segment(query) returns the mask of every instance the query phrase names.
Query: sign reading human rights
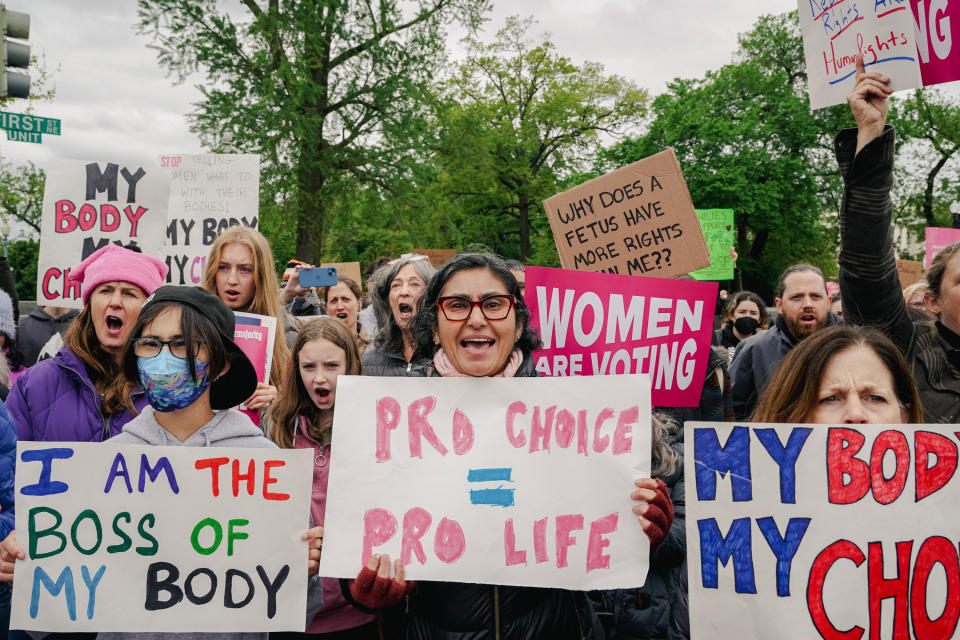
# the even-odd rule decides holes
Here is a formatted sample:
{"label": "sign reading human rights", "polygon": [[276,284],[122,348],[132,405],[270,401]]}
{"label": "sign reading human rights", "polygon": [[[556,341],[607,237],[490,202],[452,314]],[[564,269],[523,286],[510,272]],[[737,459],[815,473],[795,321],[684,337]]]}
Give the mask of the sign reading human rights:
{"label": "sign reading human rights", "polygon": [[650,395],[646,375],[579,378],[389,378],[341,376],[338,385],[320,575],[353,578],[373,553],[385,553],[402,561],[409,579],[586,589],[636,587],[644,583],[650,546],[632,510],[630,495],[636,478],[650,475]]}
{"label": "sign reading human rights", "polygon": [[952,425],[805,425],[702,423],[688,422],[685,427],[685,468],[691,638],[884,638],[934,640],[955,638],[960,612],[960,561],[958,555],[960,481],[956,475],[959,436]]}
{"label": "sign reading human rights", "polygon": [[718,283],[591,273],[527,266],[524,299],[531,312],[531,324],[539,330],[543,347],[535,353],[537,372],[547,376],[583,376],[644,373],[650,376],[653,386],[653,405],[674,407],[697,406],[706,372]]}
{"label": "sign reading human rights", "polygon": [[196,155],[165,155],[160,158],[160,166],[166,168],[171,182],[166,240],[165,259],[169,268],[167,283],[200,286],[210,248],[220,233],[230,226],[242,225],[257,229],[259,204],[259,156],[254,154],[200,154]]}
{"label": "sign reading human rights", "polygon": [[565,269],[663,277],[680,275],[710,265],[710,257],[681,168],[673,150],[668,149],[548,198],[544,203],[562,265]]}
{"label": "sign reading human rights", "polygon": [[37,304],[80,308],[82,304],[80,283],[70,278],[70,269],[101,247],[112,243],[154,255],[160,255],[166,226],[169,179],[167,172],[157,168],[108,162],[91,162],[55,159],[48,164],[42,208],[37,285]]}
{"label": "sign reading human rights", "polygon": [[11,628],[55,632],[117,631],[201,632],[302,631],[306,621],[307,547],[299,535],[308,528],[312,456],[302,450],[141,446],[104,443],[48,443],[18,442],[16,477],[17,539],[28,558],[17,562],[13,591]]}

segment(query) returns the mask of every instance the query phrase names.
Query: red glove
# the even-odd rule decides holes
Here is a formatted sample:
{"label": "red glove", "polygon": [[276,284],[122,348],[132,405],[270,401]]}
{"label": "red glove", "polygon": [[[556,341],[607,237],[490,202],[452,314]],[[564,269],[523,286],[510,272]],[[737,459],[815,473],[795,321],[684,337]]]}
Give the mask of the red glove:
{"label": "red glove", "polygon": [[657,485],[655,497],[648,502],[648,508],[643,517],[651,524],[644,530],[650,541],[650,557],[654,555],[669,531],[674,518],[674,507],[666,485],[659,477],[656,481]]}
{"label": "red glove", "polygon": [[382,569],[384,558],[386,562],[386,576],[368,566],[364,566],[355,580],[351,580],[349,584],[350,594],[357,603],[369,609],[377,609],[391,606],[397,604],[415,588],[415,582],[403,580],[402,565],[398,562],[397,576],[391,580],[389,576],[389,557],[385,556],[380,560]]}

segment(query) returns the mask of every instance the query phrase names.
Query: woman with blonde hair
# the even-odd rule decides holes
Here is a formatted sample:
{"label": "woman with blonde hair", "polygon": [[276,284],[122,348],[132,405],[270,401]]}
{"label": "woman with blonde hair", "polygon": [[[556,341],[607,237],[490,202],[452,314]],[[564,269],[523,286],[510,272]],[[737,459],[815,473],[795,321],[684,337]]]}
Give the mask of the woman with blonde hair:
{"label": "woman with blonde hair", "polygon": [[244,404],[248,410],[263,410],[277,397],[277,390],[289,353],[284,337],[285,317],[279,302],[277,278],[271,249],[265,237],[253,228],[242,226],[232,226],[225,230],[211,247],[203,279],[203,287],[218,296],[231,310],[273,317],[277,319],[277,324],[269,382],[259,383],[255,392]]}

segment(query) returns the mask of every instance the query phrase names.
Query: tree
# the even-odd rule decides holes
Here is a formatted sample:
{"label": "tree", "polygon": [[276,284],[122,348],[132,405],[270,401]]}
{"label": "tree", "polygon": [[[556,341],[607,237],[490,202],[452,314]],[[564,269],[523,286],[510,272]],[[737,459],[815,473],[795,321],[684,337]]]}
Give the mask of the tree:
{"label": "tree", "polygon": [[[539,203],[556,192],[558,179],[591,164],[599,151],[601,133],[618,137],[641,120],[648,106],[648,94],[631,82],[617,76],[606,76],[600,64],[587,62],[578,66],[559,54],[551,41],[532,43],[526,34],[534,21],[511,17],[489,45],[472,37],[467,39],[468,55],[445,84],[435,108],[436,138],[430,143],[436,153],[436,179],[441,192],[456,203],[466,229],[472,229],[472,238],[526,261],[532,254],[531,230],[550,231]],[[510,237],[516,240],[516,250],[504,251]],[[554,252],[550,235],[550,252]]]}
{"label": "tree", "polygon": [[769,296],[772,283],[785,266],[795,262],[813,262],[829,273],[836,271],[836,229],[823,223],[822,212],[836,209],[839,196],[839,175],[833,157],[833,138],[837,130],[852,123],[845,105],[811,112],[806,89],[806,69],[796,12],[762,17],[748,34],[741,35],[734,61],[700,79],[676,79],[653,103],[654,118],[646,134],[614,146],[605,154],[606,166],[620,166],[670,147],[675,149],[696,207],[704,208],[733,208],[736,214],[737,244],[746,285]]}
{"label": "tree", "polygon": [[45,172],[31,161],[26,164],[15,167],[8,163],[0,164],[0,172],[3,176],[0,186],[0,215],[18,220],[26,224],[39,235],[42,211],[43,192],[45,183]]}
{"label": "tree", "polygon": [[456,20],[471,28],[478,24],[489,0],[241,0],[247,14],[238,22],[218,8],[217,0],[139,0],[139,32],[150,37],[160,62],[180,81],[202,69],[209,82],[190,117],[192,130],[211,148],[217,148],[223,132],[231,130],[237,150],[261,153],[263,202],[296,220],[296,255],[305,260],[319,260],[333,205],[355,189],[357,181],[367,185],[391,173],[404,150],[402,136],[386,134],[389,129],[400,132],[417,111],[416,88],[428,81],[443,57],[445,42],[444,26]]}

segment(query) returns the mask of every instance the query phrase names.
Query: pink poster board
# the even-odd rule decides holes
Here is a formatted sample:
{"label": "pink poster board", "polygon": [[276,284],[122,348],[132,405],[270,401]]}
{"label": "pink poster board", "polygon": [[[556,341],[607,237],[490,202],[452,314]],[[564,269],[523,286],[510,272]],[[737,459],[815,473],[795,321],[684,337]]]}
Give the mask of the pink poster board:
{"label": "pink poster board", "polygon": [[642,373],[650,375],[653,388],[652,397],[654,406],[686,407],[698,405],[706,370],[718,286],[716,282],[701,282],[532,267],[527,267],[524,299],[531,312],[531,324],[539,330],[543,348],[534,354],[537,371],[543,375],[556,376],[626,374]]}
{"label": "pink poster board", "polygon": [[960,41],[952,36],[960,34],[960,3],[943,0],[911,0],[910,7],[913,18],[922,79],[925,86],[960,80]]}
{"label": "pink poster board", "polygon": [[258,382],[268,382],[271,368],[276,326],[276,318],[240,312],[235,312],[236,324],[235,328],[234,341],[248,357],[256,370]]}
{"label": "pink poster board", "polygon": [[927,227],[925,230],[925,251],[924,268],[929,270],[933,257],[943,248],[957,241],[960,241],[960,229],[949,228]]}

